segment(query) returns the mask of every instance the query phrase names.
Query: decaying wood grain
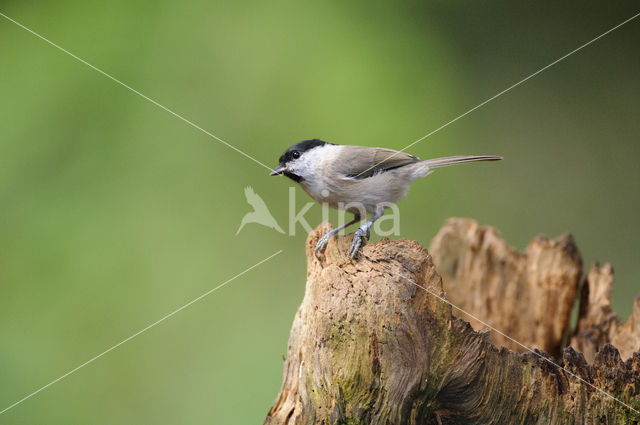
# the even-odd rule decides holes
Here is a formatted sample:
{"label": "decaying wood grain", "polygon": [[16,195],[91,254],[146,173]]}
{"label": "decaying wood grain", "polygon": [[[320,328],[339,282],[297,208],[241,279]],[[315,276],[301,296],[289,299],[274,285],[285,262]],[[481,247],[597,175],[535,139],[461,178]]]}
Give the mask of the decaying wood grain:
{"label": "decaying wood grain", "polygon": [[[634,353],[624,362],[614,346],[602,345],[591,364],[573,348],[565,348],[557,360],[544,352],[518,353],[493,344],[488,331],[477,332],[438,296],[444,297],[443,283],[428,252],[416,242],[405,240],[384,240],[364,247],[362,256],[356,261],[349,261],[347,252],[353,236],[332,239],[320,261],[313,254],[313,248],[322,232],[317,228],[307,238],[307,257],[308,269],[305,296],[294,320],[288,345],[281,391],[266,418],[265,424],[632,424],[640,422],[640,415],[578,379],[582,379],[612,395],[633,408],[640,410],[640,352]],[[533,241],[525,255],[509,249],[490,229],[471,231],[474,223],[467,223],[457,237],[452,233],[438,241],[440,268],[456,279],[456,297],[465,297],[461,270],[469,270],[467,297],[482,296],[481,285],[494,291],[487,311],[496,326],[512,324],[498,316],[497,311],[515,320],[517,310],[500,305],[506,291],[529,297],[529,304],[538,302],[534,297],[542,297],[553,306],[529,306],[512,296],[523,311],[536,317],[529,324],[530,344],[560,350],[559,342],[567,324],[565,309],[570,308],[579,278],[579,256],[572,241],[567,238],[551,241],[543,239]],[[545,315],[553,312],[564,327],[553,324]],[[562,364],[566,372],[545,359]],[[478,231],[484,234],[482,240],[474,239]],[[451,257],[461,260],[454,267]],[[473,255],[484,256],[482,260],[472,259]],[[448,242],[457,242],[457,246],[447,247]],[[609,342],[604,336],[597,343]]]}
{"label": "decaying wood grain", "polygon": [[600,265],[596,263],[590,270],[582,289],[578,323],[576,330],[570,341],[571,346],[583,353],[587,361],[592,361],[600,347],[607,343],[611,343],[617,347],[624,359],[631,357],[640,346],[640,297],[635,300],[632,313],[623,324],[612,309],[610,297],[613,283],[613,267],[609,264]]}
{"label": "decaying wood grain", "polygon": [[[533,239],[523,254],[508,246],[493,228],[481,226],[469,219],[449,219],[433,240],[429,250],[444,282],[447,297],[452,303],[496,328],[528,347],[535,347],[546,351],[555,356],[560,355],[563,337],[569,326],[570,314],[574,304],[582,270],[582,260],[574,241],[569,234],[553,240],[540,236]],[[498,346],[505,346],[514,351],[523,352],[527,349],[497,333],[491,333],[491,339]],[[459,312],[453,312],[458,316],[468,320],[476,330],[486,328],[475,319]]]}

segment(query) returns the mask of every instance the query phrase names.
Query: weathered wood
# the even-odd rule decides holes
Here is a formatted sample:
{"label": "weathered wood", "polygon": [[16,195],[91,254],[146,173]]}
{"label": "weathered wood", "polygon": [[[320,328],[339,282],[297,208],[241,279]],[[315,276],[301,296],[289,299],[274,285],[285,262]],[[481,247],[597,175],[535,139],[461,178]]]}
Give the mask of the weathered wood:
{"label": "weathered wood", "polygon": [[623,324],[612,309],[610,297],[613,284],[613,267],[609,264],[600,265],[596,264],[591,267],[582,289],[578,322],[576,330],[570,341],[571,346],[583,353],[588,362],[592,362],[598,350],[605,344],[610,343],[616,346],[620,352],[623,359],[630,358],[640,346],[640,297],[635,298],[632,313]]}
{"label": "weathered wood", "polygon": [[[560,355],[563,338],[569,326],[570,314],[574,304],[582,270],[582,260],[574,241],[570,234],[551,240],[543,236],[538,236],[531,241],[523,254],[508,246],[493,228],[481,226],[469,219],[449,219],[433,240],[429,249],[438,272],[443,278],[448,299],[455,305],[495,327],[527,347],[536,347],[556,356]],[[521,353],[528,350],[499,334],[491,333],[493,343]],[[459,312],[453,314],[469,321],[475,330],[486,327],[473,318]]]}
{"label": "weathered wood", "polygon": [[[430,255],[416,242],[405,240],[384,240],[364,246],[362,258],[350,262],[347,254],[352,235],[331,240],[321,261],[314,257],[313,248],[322,232],[317,228],[307,239],[307,281],[304,299],[294,319],[288,346],[281,391],[265,420],[266,424],[638,424],[640,414],[601,393],[598,387],[636,410],[640,410],[640,351],[623,361],[613,345],[602,346],[591,365],[572,348],[564,348],[558,361],[544,352],[517,353],[506,348],[497,348],[492,341],[501,341],[487,331],[477,332],[439,297],[445,297],[443,284]],[[440,265],[455,281],[450,292],[473,309],[474,303],[465,301],[464,279],[472,279],[466,297],[481,296],[485,307],[489,296],[482,294],[482,287],[494,291],[487,312],[495,327],[506,325],[533,345],[560,351],[559,341],[566,328],[568,312],[579,277],[579,254],[570,238],[534,241],[525,255],[509,249],[490,229],[473,229],[474,223],[453,226],[465,230],[456,237],[453,233],[434,241],[444,265]],[[518,305],[514,309],[499,305],[505,294],[499,291],[512,291],[529,299],[530,306],[511,295]],[[534,317],[530,322],[518,317],[518,308]],[[517,321],[522,330],[501,318],[501,313]],[[538,302],[536,296],[548,300],[552,307]],[[448,242],[457,241],[458,246],[447,248]],[[544,359],[559,363],[565,371]],[[452,257],[461,260],[454,268]],[[485,234],[478,245],[478,232]],[[552,321],[544,315],[556,313]],[[483,260],[473,259],[474,255],[484,256]],[[554,320],[562,321],[562,326],[554,325]],[[468,311],[480,314],[483,310]]]}

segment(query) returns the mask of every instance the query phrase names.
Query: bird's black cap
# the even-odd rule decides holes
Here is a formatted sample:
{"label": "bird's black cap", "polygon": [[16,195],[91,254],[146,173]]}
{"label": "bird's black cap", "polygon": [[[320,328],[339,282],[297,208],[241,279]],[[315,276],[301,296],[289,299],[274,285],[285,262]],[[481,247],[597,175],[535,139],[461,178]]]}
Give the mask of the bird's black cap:
{"label": "bird's black cap", "polygon": [[331,144],[318,139],[312,139],[310,140],[305,140],[295,144],[289,148],[280,156],[279,160],[279,164],[283,165],[290,161],[294,158],[293,153],[297,151],[301,154],[316,147]]}

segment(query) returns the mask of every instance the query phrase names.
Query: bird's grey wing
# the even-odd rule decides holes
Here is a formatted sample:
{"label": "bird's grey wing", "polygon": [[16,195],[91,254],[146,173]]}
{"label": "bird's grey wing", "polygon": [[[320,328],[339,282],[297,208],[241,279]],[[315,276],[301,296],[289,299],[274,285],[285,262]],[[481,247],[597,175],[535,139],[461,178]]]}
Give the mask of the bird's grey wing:
{"label": "bird's grey wing", "polygon": [[420,161],[420,159],[412,155],[403,152],[382,148],[375,148],[359,146],[342,146],[339,164],[335,164],[335,171],[338,173],[348,177],[362,179],[370,177],[375,174],[400,167]]}

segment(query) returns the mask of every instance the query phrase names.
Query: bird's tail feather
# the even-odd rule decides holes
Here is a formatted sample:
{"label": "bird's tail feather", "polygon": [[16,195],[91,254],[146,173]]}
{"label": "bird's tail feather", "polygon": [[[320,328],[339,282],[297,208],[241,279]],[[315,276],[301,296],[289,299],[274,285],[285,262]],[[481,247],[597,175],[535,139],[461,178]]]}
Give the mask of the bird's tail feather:
{"label": "bird's tail feather", "polygon": [[462,163],[480,161],[492,161],[504,159],[500,156],[488,155],[476,156],[462,155],[460,156],[455,156],[445,157],[427,160],[423,161],[424,164],[430,168],[436,168],[458,164]]}
{"label": "bird's tail feather", "polygon": [[425,177],[437,168],[453,165],[469,162],[484,161],[494,161],[504,159],[500,156],[490,155],[475,156],[467,155],[462,155],[458,156],[452,156],[426,160],[419,162],[419,168],[417,168],[413,178]]}

